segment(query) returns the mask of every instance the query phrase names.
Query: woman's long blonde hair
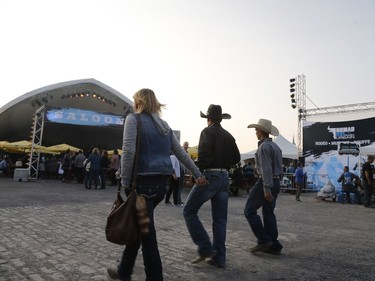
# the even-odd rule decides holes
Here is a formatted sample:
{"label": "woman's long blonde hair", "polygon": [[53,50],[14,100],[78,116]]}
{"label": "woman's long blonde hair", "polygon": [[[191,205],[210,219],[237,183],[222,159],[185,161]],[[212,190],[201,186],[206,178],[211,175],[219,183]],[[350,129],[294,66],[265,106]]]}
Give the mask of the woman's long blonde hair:
{"label": "woman's long blonde hair", "polygon": [[151,114],[156,113],[160,116],[162,115],[161,109],[166,107],[166,105],[165,104],[161,104],[157,99],[155,94],[154,93],[151,89],[144,88],[144,89],[139,90],[135,93],[133,97],[135,105],[135,111],[139,113],[143,112]]}

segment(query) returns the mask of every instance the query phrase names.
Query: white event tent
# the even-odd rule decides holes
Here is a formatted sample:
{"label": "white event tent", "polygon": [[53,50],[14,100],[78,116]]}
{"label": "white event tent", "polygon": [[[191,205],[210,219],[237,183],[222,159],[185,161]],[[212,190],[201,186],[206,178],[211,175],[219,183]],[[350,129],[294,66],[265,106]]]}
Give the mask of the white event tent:
{"label": "white event tent", "polygon": [[[298,149],[296,145],[290,142],[284,137],[281,134],[273,139],[274,142],[279,146],[282,151],[282,156],[283,158],[294,159],[298,159]],[[241,154],[241,162],[245,161],[246,160],[254,158],[255,152],[256,154],[257,149]]]}
{"label": "white event tent", "polygon": [[367,146],[361,147],[360,148],[360,154],[363,155],[375,155],[375,142],[373,142],[373,143]]}

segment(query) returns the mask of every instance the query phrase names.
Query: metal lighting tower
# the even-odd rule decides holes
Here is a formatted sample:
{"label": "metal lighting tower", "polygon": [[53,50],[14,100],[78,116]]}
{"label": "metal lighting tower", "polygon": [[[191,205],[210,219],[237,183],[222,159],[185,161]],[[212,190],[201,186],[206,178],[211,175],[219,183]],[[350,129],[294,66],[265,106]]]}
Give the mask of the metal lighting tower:
{"label": "metal lighting tower", "polygon": [[298,156],[301,157],[303,153],[303,126],[302,121],[306,119],[306,76],[302,74],[290,79],[290,91],[291,105],[293,109],[297,109],[298,115],[298,134],[297,138]]}

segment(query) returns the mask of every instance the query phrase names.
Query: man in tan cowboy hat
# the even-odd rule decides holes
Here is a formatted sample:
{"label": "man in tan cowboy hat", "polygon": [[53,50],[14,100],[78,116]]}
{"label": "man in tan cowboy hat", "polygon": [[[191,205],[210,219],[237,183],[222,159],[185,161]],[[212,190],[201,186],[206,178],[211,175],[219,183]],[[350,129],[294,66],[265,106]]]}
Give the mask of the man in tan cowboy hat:
{"label": "man in tan cowboy hat", "polygon": [[[228,170],[240,161],[240,154],[234,138],[231,134],[222,128],[221,123],[222,119],[230,119],[231,115],[222,112],[221,105],[210,105],[206,114],[200,113],[201,118],[207,118],[208,127],[204,128],[201,133],[198,148],[198,166],[209,183],[204,186],[195,185],[189,194],[183,212],[187,227],[193,241],[198,247],[198,257],[191,262],[198,263],[210,258],[209,263],[214,266],[221,268],[225,268],[226,254],[226,248],[225,244],[226,238],[227,212],[229,192],[229,181]],[[213,231],[213,243],[211,243],[209,236],[198,216],[198,212],[201,206],[208,200],[211,200],[211,209],[213,221],[212,225]]]}
{"label": "man in tan cowboy hat", "polygon": [[[253,253],[261,251],[274,254],[280,254],[283,247],[278,240],[278,231],[276,218],[274,211],[276,204],[276,199],[280,189],[280,181],[283,172],[282,165],[282,153],[277,144],[273,142],[269,135],[278,136],[279,132],[277,128],[273,126],[271,121],[264,119],[259,119],[258,123],[249,125],[248,128],[255,128],[256,135],[258,139],[258,149],[255,155],[256,168],[259,176],[257,181],[250,191],[247,200],[244,212],[246,218],[253,232],[257,239],[257,245],[249,249]],[[256,211],[262,206],[263,221]]]}

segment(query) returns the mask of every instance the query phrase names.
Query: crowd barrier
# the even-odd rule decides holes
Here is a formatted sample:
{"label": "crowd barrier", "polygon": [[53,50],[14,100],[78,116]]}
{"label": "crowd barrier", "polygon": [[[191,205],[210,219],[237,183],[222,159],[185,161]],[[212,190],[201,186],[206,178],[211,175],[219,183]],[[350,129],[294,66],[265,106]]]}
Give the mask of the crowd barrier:
{"label": "crowd barrier", "polygon": [[[302,190],[303,191],[309,192],[309,191],[313,192],[317,192],[318,191],[327,183],[328,179],[328,175],[326,174],[306,174],[305,177],[304,184]],[[283,174],[283,178],[281,181],[281,190],[284,191],[294,191],[296,190],[295,179],[294,173],[285,173]]]}

